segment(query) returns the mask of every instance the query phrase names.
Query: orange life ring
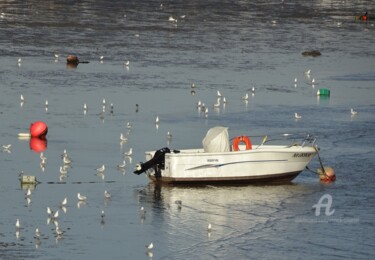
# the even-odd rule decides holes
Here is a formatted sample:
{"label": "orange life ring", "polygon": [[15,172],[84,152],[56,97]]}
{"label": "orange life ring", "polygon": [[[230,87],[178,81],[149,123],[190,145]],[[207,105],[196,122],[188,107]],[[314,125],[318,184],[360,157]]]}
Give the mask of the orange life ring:
{"label": "orange life ring", "polygon": [[250,138],[246,136],[238,136],[234,138],[233,143],[233,149],[234,151],[238,151],[240,150],[239,148],[239,144],[240,142],[244,142],[246,146],[246,150],[251,150],[252,148],[252,144]]}

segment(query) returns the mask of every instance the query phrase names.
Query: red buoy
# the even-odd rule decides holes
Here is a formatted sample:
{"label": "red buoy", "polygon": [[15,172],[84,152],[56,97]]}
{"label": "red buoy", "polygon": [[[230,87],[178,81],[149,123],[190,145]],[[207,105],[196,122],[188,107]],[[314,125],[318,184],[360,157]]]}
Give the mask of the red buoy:
{"label": "red buoy", "polygon": [[320,177],[320,181],[324,183],[330,183],[335,181],[336,179],[336,177],[335,172],[333,168],[328,166],[329,167],[324,167],[324,173],[322,169],[318,169],[317,171]]}
{"label": "red buoy", "polygon": [[45,122],[40,121],[39,121],[32,123],[30,126],[30,131],[31,137],[33,137],[42,138],[42,140],[46,136],[48,131],[48,127]]}

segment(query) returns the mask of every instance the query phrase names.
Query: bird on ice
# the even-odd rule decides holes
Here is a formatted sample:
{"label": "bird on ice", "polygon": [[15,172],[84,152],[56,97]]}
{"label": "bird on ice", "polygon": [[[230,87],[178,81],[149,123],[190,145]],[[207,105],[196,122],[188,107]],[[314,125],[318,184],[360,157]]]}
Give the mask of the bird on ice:
{"label": "bird on ice", "polygon": [[297,113],[295,113],[295,119],[301,119],[303,117]]}
{"label": "bird on ice", "polygon": [[77,193],[77,197],[79,201],[84,201],[88,198],[87,197],[82,195],[79,193]]}

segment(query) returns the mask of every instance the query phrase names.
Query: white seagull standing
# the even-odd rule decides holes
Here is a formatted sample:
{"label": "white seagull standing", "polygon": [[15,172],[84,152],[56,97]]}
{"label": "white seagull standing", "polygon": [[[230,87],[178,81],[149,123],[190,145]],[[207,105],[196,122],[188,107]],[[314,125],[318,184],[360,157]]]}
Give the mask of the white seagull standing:
{"label": "white seagull standing", "polygon": [[159,124],[160,120],[158,115],[157,117],[156,115],[155,124]]}
{"label": "white seagull standing", "polygon": [[248,100],[249,96],[247,92],[245,95],[245,96],[242,97],[242,100]]}
{"label": "white seagull standing", "polygon": [[146,245],[146,248],[149,250],[153,249],[154,246],[152,242],[148,245]]}
{"label": "white seagull standing", "polygon": [[84,201],[88,198],[87,197],[82,195],[79,193],[77,193],[77,197],[79,201]]}
{"label": "white seagull standing", "polygon": [[352,116],[358,115],[356,114],[359,112],[356,111],[352,108],[351,107],[351,111],[350,111]]}
{"label": "white seagull standing", "polygon": [[128,157],[132,156],[133,152],[131,147],[128,152],[124,153],[124,155]]}
{"label": "white seagull standing", "polygon": [[16,224],[15,225],[17,230],[21,229],[20,228],[20,222],[18,218],[16,221]]}
{"label": "white seagull standing", "polygon": [[125,142],[129,139],[127,138],[123,135],[123,134],[122,132],[120,135],[120,140],[121,142]]}
{"label": "white seagull standing", "polygon": [[62,202],[61,201],[61,206],[64,207],[67,205],[67,198],[66,196]]}
{"label": "white seagull standing", "polygon": [[297,113],[295,113],[295,119],[301,119],[303,117]]}
{"label": "white seagull standing", "polygon": [[104,194],[105,199],[111,199],[112,195],[106,190],[105,189]]}
{"label": "white seagull standing", "polygon": [[96,169],[98,173],[103,173],[105,170],[105,165],[103,164],[102,166]]}

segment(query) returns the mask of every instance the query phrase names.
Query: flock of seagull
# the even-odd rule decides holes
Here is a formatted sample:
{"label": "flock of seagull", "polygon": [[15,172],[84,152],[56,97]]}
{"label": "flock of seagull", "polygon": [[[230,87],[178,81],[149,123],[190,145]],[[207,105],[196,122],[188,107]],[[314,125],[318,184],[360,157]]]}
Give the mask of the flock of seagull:
{"label": "flock of seagull", "polygon": [[[66,231],[62,230],[59,224],[59,210],[62,210],[65,214],[67,211],[67,197],[59,204],[59,208],[53,212],[50,207],[47,207],[47,224],[53,222],[55,226],[54,232],[57,240],[63,237]],[[72,161],[68,155],[66,149],[61,156],[63,165],[60,168],[60,182],[67,178]],[[227,104],[227,100],[218,89],[216,103],[212,104],[214,109],[218,109]],[[125,152],[123,161],[117,165],[117,169],[125,173],[126,162],[125,158],[131,159],[133,152],[131,147],[128,152]],[[121,133],[119,139],[121,144],[126,143],[128,140],[133,125],[129,122],[126,123],[127,134]],[[197,109],[203,113],[204,117],[208,117],[208,107],[200,99],[196,105]],[[40,239],[43,235],[39,227],[36,227],[34,237],[36,241],[36,247],[40,246]],[[77,193],[77,197],[78,201],[77,206],[78,207],[86,202],[87,197],[81,193]],[[104,164],[96,169],[97,175],[104,179],[106,168]],[[47,159],[42,151],[40,154],[40,166],[43,172],[44,171]],[[15,226],[16,228],[16,236],[18,239],[21,228],[20,219],[17,217]],[[25,196],[28,206],[31,201],[32,193],[29,188],[25,194]],[[102,112],[98,115],[102,117],[106,111],[107,105],[105,98],[102,101]],[[11,153],[11,144],[2,145],[2,152]],[[112,196],[107,190],[104,190],[104,200],[111,200]],[[151,250],[155,247],[152,242],[145,247],[149,254],[152,254]],[[247,91],[241,98],[242,101],[247,103],[250,96]],[[102,224],[104,224],[105,216],[104,210],[100,210],[100,220]],[[146,212],[143,206],[140,210],[141,219],[144,219]],[[160,118],[156,115],[155,122],[156,129],[158,128],[160,123]],[[83,111],[85,116],[89,108],[85,102],[83,105]],[[300,120],[303,116],[295,112],[293,117],[297,120]],[[20,100],[21,108],[25,100],[24,95],[20,94]],[[212,228],[211,222],[207,227],[208,234],[210,235]],[[311,70],[308,70],[304,73],[307,78],[310,78]],[[358,112],[351,108],[350,113],[354,117]],[[313,86],[317,83],[314,78],[308,83]],[[251,89],[251,95],[255,96],[255,88],[254,85]],[[111,102],[110,107],[110,113],[114,112],[114,106]],[[47,112],[49,104],[47,99],[45,102],[45,108]],[[125,61],[123,65],[128,68],[130,63],[129,61]],[[177,19],[170,17],[169,21],[177,23]],[[21,66],[22,59],[20,57],[17,61],[18,66]],[[192,93],[196,87],[195,83],[191,83]],[[298,78],[294,78],[294,86],[297,87]],[[172,134],[168,131],[167,136],[170,141],[172,137]],[[174,202],[181,208],[181,201]],[[61,54],[55,53],[55,57],[57,60]],[[100,61],[103,62],[105,56],[100,56]],[[136,103],[136,112],[138,112],[139,107]]]}

